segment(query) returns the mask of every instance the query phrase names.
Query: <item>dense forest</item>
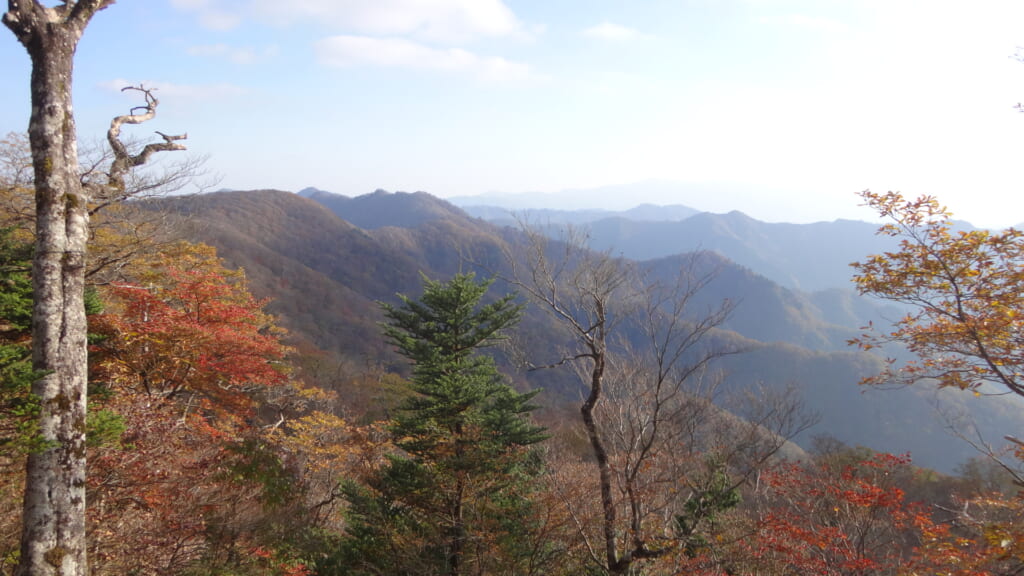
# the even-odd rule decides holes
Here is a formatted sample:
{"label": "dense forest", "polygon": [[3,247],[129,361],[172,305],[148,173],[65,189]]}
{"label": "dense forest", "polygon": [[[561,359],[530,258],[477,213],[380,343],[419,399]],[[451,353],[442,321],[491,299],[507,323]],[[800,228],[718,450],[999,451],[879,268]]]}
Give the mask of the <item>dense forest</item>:
{"label": "dense forest", "polygon": [[[1014,453],[974,452],[941,472],[916,465],[906,450],[876,451],[867,442],[844,442],[847,429],[867,429],[898,444],[893,427],[941,428],[940,416],[902,398],[909,389],[861,393],[861,377],[891,385],[897,375],[869,348],[890,345],[823,318],[814,296],[784,288],[710,250],[636,261],[593,247],[572,228],[505,227],[483,222],[429,195],[378,193],[334,202],[364,203],[349,222],[340,208],[288,193],[262,191],[133,201],[104,209],[94,218],[89,268],[88,550],[94,574],[898,574],[913,573],[1000,574],[1020,567]],[[32,216],[30,183],[24,180],[24,140],[14,134],[4,141],[3,441],[3,573],[17,564],[23,457],[42,447],[34,428],[33,372],[28,361]],[[896,405],[895,411],[856,412],[853,403],[866,396]],[[949,224],[935,213],[906,229],[916,235]],[[981,270],[977,257],[964,277],[997,281],[998,263]],[[879,278],[878,262],[865,253],[859,278]],[[854,322],[879,312],[878,304],[857,303]],[[938,444],[981,442],[969,429]],[[946,385],[984,393],[978,378]],[[901,199],[890,210],[922,210]],[[818,410],[813,401],[855,412]],[[822,391],[831,374],[845,381]],[[999,422],[1013,430],[1013,410]]]}
{"label": "dense forest", "polygon": [[[844,442],[894,453],[911,452],[917,464],[948,473],[978,452],[946,431],[947,417],[962,413],[972,418],[986,437],[997,438],[1024,425],[1017,400],[1004,398],[975,398],[927,387],[872,391],[856,384],[884,369],[884,354],[864,354],[846,343],[870,323],[882,325],[903,314],[900,308],[857,296],[849,263],[858,257],[842,254],[849,246],[896,247],[875,237],[876,225],[839,222],[834,226],[759,225],[748,241],[733,226],[715,225],[746,254],[752,245],[768,256],[748,267],[734,264],[730,247],[709,233],[686,245],[686,225],[706,230],[716,214],[675,221],[679,251],[672,256],[630,260],[638,278],[673,283],[681,267],[691,268],[695,276],[707,276],[707,286],[688,301],[693,310],[708,309],[729,300],[733,310],[708,337],[744,352],[719,359],[715,368],[724,376],[719,390],[766,387],[780,392],[793,387],[807,410],[820,416],[820,423],[794,439],[806,448],[814,435],[829,434]],[[394,363],[379,337],[377,301],[393,302],[396,293],[415,294],[420,288],[420,271],[433,278],[448,278],[462,271],[473,271],[482,277],[497,276],[497,292],[515,291],[506,253],[529,242],[520,229],[479,220],[426,193],[376,193],[353,198],[319,193],[308,200],[291,193],[275,191],[238,191],[159,200],[148,205],[165,215],[185,217],[191,238],[213,245],[232,266],[244,268],[256,294],[275,299],[267,306],[296,337],[302,337],[351,366],[363,365],[368,357]],[[505,360],[506,371],[521,389],[541,389],[539,399],[544,406],[572,403],[581,395],[581,384],[569,370],[525,370]],[[529,307],[516,338],[535,365],[555,362],[552,352],[565,347],[563,338],[540,308]],[[794,247],[787,277],[798,276],[808,263],[817,270],[845,269],[845,275],[818,292],[804,292],[772,281],[767,271],[783,267],[774,255]],[[797,245],[820,253],[835,245],[838,263],[814,254],[799,254]],[[600,221],[585,229],[590,247]],[[557,228],[548,231],[554,243],[565,234]],[[816,243],[795,240],[808,234],[816,235]],[[728,224],[737,218],[731,214],[719,216]],[[885,354],[900,355],[900,350],[888,349]]]}
{"label": "dense forest", "polygon": [[[142,103],[112,120],[103,148],[79,151],[70,97],[74,50],[91,17],[112,0],[44,4],[10,0],[3,21],[33,58],[29,135],[8,134],[0,148],[0,574],[25,575],[665,575],[1000,575],[1024,573],[1024,442],[1012,435],[1021,427],[1024,232],[965,228],[935,198],[864,192],[860,198],[884,220],[876,239],[829,250],[826,235],[860,225],[768,228],[740,214],[684,214],[665,225],[606,218],[582,227],[549,221],[487,222],[426,194],[376,193],[351,199],[314,190],[304,195],[269,190],[161,197],[196,176],[191,158],[146,170],[152,155],[184,151],[184,133],[149,143],[127,142],[120,129],[155,118],[159,101],[144,85],[126,87]],[[853,248],[850,286],[836,286],[836,256]],[[703,250],[685,244],[687,236],[709,241]]]}

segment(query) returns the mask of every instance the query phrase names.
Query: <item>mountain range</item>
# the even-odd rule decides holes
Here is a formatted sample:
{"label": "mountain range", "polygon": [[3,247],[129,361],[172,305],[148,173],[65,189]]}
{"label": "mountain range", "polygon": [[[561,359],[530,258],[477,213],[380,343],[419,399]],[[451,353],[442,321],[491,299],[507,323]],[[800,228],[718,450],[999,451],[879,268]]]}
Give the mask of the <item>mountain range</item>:
{"label": "mountain range", "polygon": [[[643,207],[627,213],[537,212],[554,236],[563,225],[587,226],[592,248],[634,259],[651,277],[675,273],[694,250],[703,250],[700,263],[716,275],[693,305],[710,306],[727,298],[737,306],[715,337],[738,345],[746,352],[728,358],[721,364],[728,390],[739,391],[753,387],[798,389],[807,408],[821,414],[821,424],[796,441],[808,444],[813,434],[828,434],[848,443],[896,453],[911,452],[918,464],[947,471],[975,453],[969,446],[944,432],[948,418],[937,417],[936,408],[948,415],[970,414],[987,437],[998,438],[1024,426],[1020,402],[1006,398],[984,398],[920,388],[889,391],[863,390],[857,381],[882,369],[883,359],[851,349],[845,343],[867,322],[896,317],[899,311],[861,298],[849,290],[849,263],[886,248],[888,239],[875,236],[873,224],[845,221],[801,225],[763,223],[736,212],[709,215],[677,206],[661,211]],[[508,247],[524,240],[521,232],[498,210],[463,209],[425,193],[373,193],[352,198],[308,188],[300,194],[271,190],[222,192],[148,201],[149,208],[182,215],[187,237],[213,245],[230,265],[244,267],[254,294],[274,299],[269,308],[304,346],[400,367],[380,335],[378,301],[394,302],[396,293],[418,295],[423,275],[442,280],[460,271],[506,272]],[[580,384],[566,371],[525,372],[506,362],[518,386],[544,388],[539,400],[554,405],[574,402],[581,393]],[[541,360],[561,345],[546,316],[535,310],[522,323],[528,355]],[[505,291],[509,286],[499,281],[494,290]]]}

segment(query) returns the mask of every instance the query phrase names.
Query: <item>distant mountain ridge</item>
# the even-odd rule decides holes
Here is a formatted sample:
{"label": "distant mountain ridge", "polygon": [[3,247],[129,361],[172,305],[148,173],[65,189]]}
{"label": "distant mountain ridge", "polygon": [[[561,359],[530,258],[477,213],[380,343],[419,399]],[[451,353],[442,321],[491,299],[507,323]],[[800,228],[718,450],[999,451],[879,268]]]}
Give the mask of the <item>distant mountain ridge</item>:
{"label": "distant mountain ridge", "polygon": [[[218,193],[151,201],[152,208],[187,216],[191,239],[212,243],[230,264],[244,266],[255,294],[275,299],[269,307],[294,334],[322,348],[376,361],[396,361],[379,333],[377,300],[394,301],[395,293],[418,294],[421,272],[433,278],[446,278],[459,271],[500,271],[505,264],[505,246],[521,240],[517,230],[490,224],[428,194],[376,192],[353,199],[316,190],[302,194],[266,190]],[[809,407],[823,414],[823,424],[816,432],[828,432],[847,442],[890,451],[912,451],[920,464],[948,470],[971,452],[969,448],[939,434],[940,427],[931,409],[932,395],[927,389],[865,394],[855,383],[882,368],[880,358],[847,348],[843,342],[870,310],[838,290],[812,295],[786,288],[719,255],[708,254],[701,265],[719,271],[716,279],[694,304],[699,309],[726,298],[739,303],[735,315],[714,338],[736,343],[749,350],[723,363],[729,388],[739,391],[759,384],[770,388],[799,387]],[[974,411],[986,431],[1024,428],[1024,410],[1012,410],[1004,400],[972,399],[963,406],[963,395],[946,394],[952,405]],[[542,314],[532,312],[520,327],[530,355],[543,360],[561,347],[558,332]],[[547,390],[543,397],[560,402],[579,397],[579,385],[567,371],[518,372],[516,378]],[[689,257],[674,254],[640,262],[650,275],[674,275]],[[759,225],[734,214],[730,230],[757,230]],[[466,256],[487,268],[467,263]],[[496,292],[508,289],[499,282]]]}
{"label": "distant mountain ridge", "polygon": [[327,207],[344,219],[356,226],[369,230],[387,226],[410,228],[415,227],[428,221],[463,216],[463,212],[451,204],[440,200],[424,191],[411,193],[401,192],[392,193],[379,189],[372,193],[355,197],[350,197],[312,188],[306,188],[299,192],[299,195],[313,200]]}
{"label": "distant mountain ridge", "polygon": [[[328,207],[344,219],[362,228],[371,229],[385,225],[408,227],[427,221],[462,214],[482,219],[496,225],[517,228],[522,221],[556,235],[561,226],[578,226],[587,229],[591,248],[598,250],[611,250],[627,258],[639,260],[654,259],[697,250],[712,250],[784,286],[809,292],[850,287],[852,274],[849,264],[870,254],[891,250],[896,244],[889,237],[877,236],[877,224],[847,220],[806,224],[768,223],[754,219],[739,211],[715,214],[680,205],[665,206],[643,205],[620,211],[591,209],[569,210],[544,208],[515,210],[498,206],[464,205],[460,208],[424,192],[413,193],[377,191],[353,198],[307,187],[298,193]],[[395,210],[402,203],[405,210]]]}
{"label": "distant mountain ridge", "polygon": [[700,211],[723,212],[740,206],[753,213],[774,215],[773,220],[785,220],[787,215],[795,215],[799,218],[806,219],[807,207],[795,206],[789,207],[781,206],[774,200],[783,190],[762,186],[753,186],[747,183],[699,182],[686,182],[666,180],[648,180],[637,182],[608,185],[587,188],[565,189],[554,192],[540,192],[508,193],[492,192],[469,196],[453,196],[446,198],[450,203],[463,208],[471,206],[495,206],[511,210],[538,209],[575,210],[599,207],[615,211],[627,210],[640,204],[663,205],[687,205]]}
{"label": "distant mountain ridge", "polygon": [[617,218],[593,222],[589,228],[592,247],[599,250],[614,249],[627,257],[644,260],[697,249],[713,250],[785,286],[809,292],[834,288],[850,288],[852,273],[849,263],[895,248],[895,243],[891,238],[876,235],[877,225],[864,222],[844,220],[806,224],[768,223],[756,220],[739,211],[723,214],[701,213],[680,222],[638,222]]}
{"label": "distant mountain ridge", "polygon": [[[321,191],[308,193],[307,197],[323,205],[343,220],[357,227],[362,223],[372,237],[391,243],[397,242],[405,249],[419,252],[414,259],[426,268],[452,266],[444,273],[453,273],[458,265],[457,261],[440,262],[437,255],[446,253],[444,246],[435,246],[435,237],[451,244],[464,237],[480,236],[496,243],[515,235],[516,231],[507,228],[505,233],[501,228],[474,218],[443,200],[422,192],[412,193],[378,191],[353,198]],[[718,270],[716,280],[696,301],[701,305],[713,305],[715,299],[727,298],[739,304],[741,310],[757,307],[761,312],[735,316],[725,327],[760,341],[783,341],[817,349],[846,350],[845,342],[860,327],[859,318],[848,324],[832,324],[822,320],[822,314],[815,303],[804,294],[789,290],[745,267],[739,266],[724,256],[710,253],[703,260],[704,266]],[[679,252],[645,261],[643,267],[653,271],[659,269],[673,270],[686,263]]]}
{"label": "distant mountain ridge", "polygon": [[461,206],[462,210],[471,216],[477,217],[498,225],[516,226],[520,221],[542,226],[558,224],[567,224],[580,225],[611,218],[623,218],[628,220],[645,222],[678,221],[697,215],[699,211],[683,205],[674,205],[664,206],[649,204],[641,204],[627,210],[617,211],[597,209],[566,210],[550,209],[510,209],[497,206],[475,205]]}

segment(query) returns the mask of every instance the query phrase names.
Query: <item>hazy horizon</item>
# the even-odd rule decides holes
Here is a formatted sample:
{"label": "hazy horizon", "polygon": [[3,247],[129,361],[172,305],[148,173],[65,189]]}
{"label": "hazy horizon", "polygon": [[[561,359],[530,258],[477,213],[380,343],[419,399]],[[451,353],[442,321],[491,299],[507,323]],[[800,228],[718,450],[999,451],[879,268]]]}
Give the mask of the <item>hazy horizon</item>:
{"label": "hazy horizon", "polygon": [[[1023,40],[1024,3],[1013,0],[975,2],[760,0],[625,3],[596,0],[558,2],[487,0],[377,1],[149,0],[118,3],[95,15],[77,50],[74,91],[79,137],[86,142],[103,137],[110,119],[139,103],[119,88],[143,83],[161,98],[158,118],[130,135],[145,138],[153,132],[187,133],[190,152],[205,156],[225,187],[299,189],[311,182],[349,196],[376,189],[425,190],[442,197],[508,192],[606,189],[602,202],[634,201],[632,183],[673,182],[689,186],[638,200],[692,204],[703,210],[741,209],[763,219],[823,220],[862,217],[856,192],[898,190],[908,196],[933,195],[963,219],[994,228],[1024,221],[1024,181],[1017,164],[1024,151],[1024,117],[1013,106],[1024,99],[1024,64],[1011,57]],[[12,34],[0,34],[0,64],[11,88],[0,93],[0,133],[25,131],[29,115],[29,58]]]}

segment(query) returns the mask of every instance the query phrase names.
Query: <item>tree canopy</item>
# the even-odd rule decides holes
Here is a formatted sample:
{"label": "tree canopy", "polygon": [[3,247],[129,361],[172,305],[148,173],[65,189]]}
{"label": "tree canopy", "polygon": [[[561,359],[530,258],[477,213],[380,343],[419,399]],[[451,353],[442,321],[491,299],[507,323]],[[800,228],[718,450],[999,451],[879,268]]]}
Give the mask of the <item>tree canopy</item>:
{"label": "tree canopy", "polygon": [[399,449],[364,485],[349,484],[351,526],[347,546],[350,564],[361,574],[449,574],[490,573],[499,566],[516,566],[532,548],[525,545],[531,479],[541,471],[539,459],[526,448],[546,438],[543,429],[528,420],[533,393],[518,393],[507,385],[490,357],[480,352],[498,341],[518,319],[523,307],[514,304],[514,294],[484,304],[490,281],[478,283],[472,274],[461,274],[444,283],[424,278],[424,293],[417,301],[401,295],[402,306],[382,305],[388,321],[382,330],[389,341],[413,363],[408,397],[400,406],[389,427],[392,440]]}
{"label": "tree canopy", "polygon": [[929,378],[944,386],[984,393],[1007,391],[1024,397],[1024,233],[1011,228],[1000,232],[961,229],[952,219],[951,213],[934,198],[926,195],[910,201],[895,192],[880,194],[865,191],[861,197],[887,221],[878,232],[899,239],[899,250],[876,255],[855,264],[854,280],[859,292],[907,306],[909,311],[895,323],[891,331],[871,330],[851,341],[866,350],[892,343],[902,344],[919,358],[898,367],[893,359],[888,370],[865,381],[871,384],[910,384]]}

